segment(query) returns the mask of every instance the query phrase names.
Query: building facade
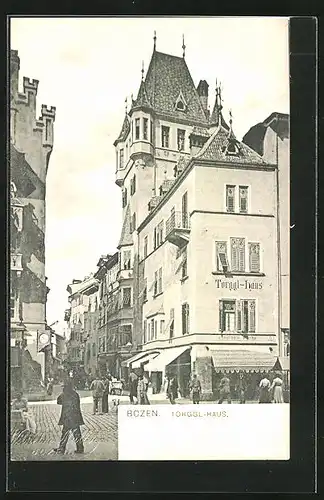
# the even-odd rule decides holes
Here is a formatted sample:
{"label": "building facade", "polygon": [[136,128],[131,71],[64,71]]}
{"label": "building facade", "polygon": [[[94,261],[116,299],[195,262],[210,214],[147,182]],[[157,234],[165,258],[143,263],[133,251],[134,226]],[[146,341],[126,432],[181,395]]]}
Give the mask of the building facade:
{"label": "building facade", "polygon": [[11,219],[10,312],[10,322],[12,382],[13,386],[22,385],[24,390],[35,389],[45,377],[46,351],[50,349],[51,337],[46,328],[46,304],[48,289],[46,285],[45,266],[45,207],[46,177],[54,141],[53,133],[56,108],[42,105],[41,115],[37,118],[36,109],[37,92],[39,81],[23,77],[23,91],[19,91],[19,76],[20,60],[17,51],[11,49],[10,58],[10,142],[8,148],[11,188]]}
{"label": "building facade", "polygon": [[277,172],[276,183],[278,215],[277,237],[279,250],[278,271],[280,277],[278,303],[279,313],[278,317],[280,334],[279,345],[280,356],[285,357],[290,356],[290,289],[289,285],[290,263],[290,150],[289,117],[287,114],[279,113],[273,113],[262,122],[252,127],[243,138],[243,141],[257,152],[267,161],[277,165]]}
{"label": "building facade", "polygon": [[197,373],[202,383],[204,397],[213,398],[220,370],[241,370],[250,373],[271,369],[279,352],[278,297],[280,285],[278,262],[278,245],[277,160],[271,155],[265,158],[235,137],[230,118],[229,126],[223,118],[221,92],[217,87],[211,114],[208,107],[208,83],[203,79],[195,86],[184,58],[158,52],[155,46],[145,79],[143,73],[137,97],[126,114],[119,137],[116,141],[116,182],[122,189],[123,233],[127,251],[133,260],[133,297],[134,323],[132,343],[137,352],[124,363],[125,367],[142,368],[150,375],[155,392],[162,390],[165,377],[171,370],[177,375],[181,392],[185,395],[191,373]]}

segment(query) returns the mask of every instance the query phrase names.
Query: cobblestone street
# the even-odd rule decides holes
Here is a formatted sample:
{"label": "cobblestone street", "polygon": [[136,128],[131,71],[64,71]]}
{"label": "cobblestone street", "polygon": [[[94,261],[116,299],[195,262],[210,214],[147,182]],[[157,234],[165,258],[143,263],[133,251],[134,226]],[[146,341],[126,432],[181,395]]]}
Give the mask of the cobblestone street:
{"label": "cobblestone street", "polygon": [[37,430],[36,435],[31,438],[19,439],[15,434],[12,438],[11,447],[11,460],[21,461],[66,460],[117,460],[117,409],[111,406],[109,414],[99,415],[92,415],[92,405],[86,397],[87,402],[81,402],[81,406],[85,425],[81,427],[85,450],[84,455],[74,455],[75,445],[74,440],[72,435],[70,435],[65,455],[58,455],[53,452],[53,448],[57,447],[59,443],[61,432],[61,428],[58,423],[61,407],[52,403],[34,404],[30,403],[29,410],[33,415],[36,421]]}

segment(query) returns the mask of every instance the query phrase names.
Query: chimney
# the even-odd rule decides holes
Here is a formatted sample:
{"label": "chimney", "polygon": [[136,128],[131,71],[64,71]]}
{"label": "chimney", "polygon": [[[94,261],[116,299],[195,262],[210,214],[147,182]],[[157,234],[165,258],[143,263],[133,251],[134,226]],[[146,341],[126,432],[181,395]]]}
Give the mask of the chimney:
{"label": "chimney", "polygon": [[208,90],[209,86],[206,80],[200,80],[197,89],[198,94],[204,110],[206,112],[208,112]]}

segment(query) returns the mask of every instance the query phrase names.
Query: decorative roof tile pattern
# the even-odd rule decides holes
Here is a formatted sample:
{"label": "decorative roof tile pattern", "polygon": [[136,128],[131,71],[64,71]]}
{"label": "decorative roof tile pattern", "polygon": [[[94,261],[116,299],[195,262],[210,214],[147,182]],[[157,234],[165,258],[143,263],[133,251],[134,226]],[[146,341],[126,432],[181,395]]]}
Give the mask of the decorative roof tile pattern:
{"label": "decorative roof tile pattern", "polygon": [[121,142],[125,140],[127,136],[130,131],[130,125],[128,117],[126,113],[125,116],[121,131],[119,135],[114,144],[115,145],[119,142]]}
{"label": "decorative roof tile pattern", "polygon": [[[150,63],[145,80],[145,84],[149,100],[152,104],[154,111],[171,116],[177,119],[187,119],[199,123],[208,124],[206,116],[197,91],[184,58],[179,57],[154,51]],[[175,105],[181,91],[187,106],[185,111],[180,111],[175,109]]]}
{"label": "decorative roof tile pattern", "polygon": [[133,240],[132,235],[130,231],[130,225],[131,219],[130,210],[130,206],[128,205],[126,209],[125,215],[122,228],[120,240],[118,246],[119,249],[122,246],[131,245],[133,244]]}
{"label": "decorative roof tile pattern", "polygon": [[132,106],[132,110],[134,109],[143,107],[150,108],[152,107],[146,90],[146,86],[144,81],[142,79],[141,84],[138,92],[137,99],[133,102]]}
{"label": "decorative roof tile pattern", "polygon": [[194,136],[205,137],[210,137],[211,133],[210,132],[207,128],[197,127],[199,126],[194,126],[194,127],[190,135]]}
{"label": "decorative roof tile pattern", "polygon": [[213,134],[207,141],[200,151],[196,154],[195,158],[203,160],[219,161],[237,164],[238,163],[260,165],[267,165],[260,155],[243,143],[236,141],[239,149],[239,155],[230,155],[225,153],[229,142],[229,131],[220,125]]}

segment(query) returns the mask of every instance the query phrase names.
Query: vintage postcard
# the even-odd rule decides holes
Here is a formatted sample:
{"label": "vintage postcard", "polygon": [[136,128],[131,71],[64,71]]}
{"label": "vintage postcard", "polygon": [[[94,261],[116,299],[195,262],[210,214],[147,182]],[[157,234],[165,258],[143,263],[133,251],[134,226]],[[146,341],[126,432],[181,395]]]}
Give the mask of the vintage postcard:
{"label": "vintage postcard", "polygon": [[267,17],[176,17],[106,17],[54,18],[10,17],[10,76],[8,153],[10,164],[10,457],[12,461],[121,460],[290,460],[290,431],[289,206],[290,167],[289,100],[289,18]]}

